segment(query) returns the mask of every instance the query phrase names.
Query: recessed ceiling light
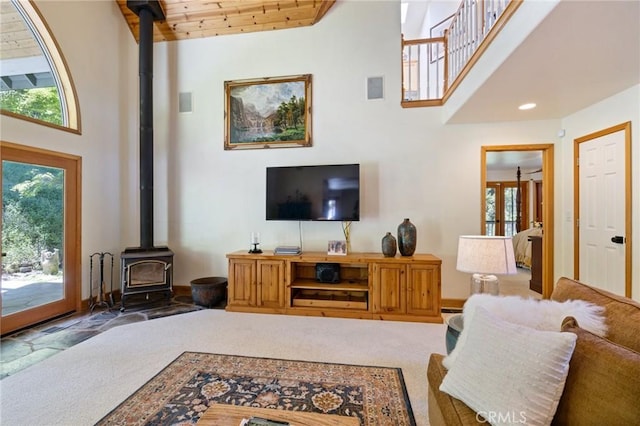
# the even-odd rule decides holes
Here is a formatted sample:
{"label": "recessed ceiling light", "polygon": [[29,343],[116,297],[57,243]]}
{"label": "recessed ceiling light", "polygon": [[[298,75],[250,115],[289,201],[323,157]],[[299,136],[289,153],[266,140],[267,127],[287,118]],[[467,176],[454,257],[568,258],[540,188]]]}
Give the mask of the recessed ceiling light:
{"label": "recessed ceiling light", "polygon": [[520,105],[518,108],[521,110],[527,110],[532,109],[536,107],[536,104],[534,103],[527,103]]}

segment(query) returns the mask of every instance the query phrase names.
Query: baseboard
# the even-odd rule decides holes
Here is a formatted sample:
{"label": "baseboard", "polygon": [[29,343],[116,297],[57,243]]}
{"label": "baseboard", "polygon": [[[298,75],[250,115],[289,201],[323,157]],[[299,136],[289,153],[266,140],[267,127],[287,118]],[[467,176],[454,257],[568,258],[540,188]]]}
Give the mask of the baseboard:
{"label": "baseboard", "polygon": [[442,299],[442,303],[441,304],[443,312],[446,309],[451,309],[460,310],[464,307],[463,306],[466,301],[466,299]]}
{"label": "baseboard", "polygon": [[[466,299],[442,299],[442,305],[441,312],[450,313],[460,312],[462,309]],[[191,286],[183,286],[177,285],[173,287],[173,296],[191,296]],[[82,300],[82,308],[79,313],[85,313],[89,311],[89,299]],[[116,301],[120,300],[120,290],[114,290],[113,295]],[[108,293],[105,297],[109,297]]]}
{"label": "baseboard", "polygon": [[173,296],[191,296],[191,286],[186,286],[177,285],[173,286]]}

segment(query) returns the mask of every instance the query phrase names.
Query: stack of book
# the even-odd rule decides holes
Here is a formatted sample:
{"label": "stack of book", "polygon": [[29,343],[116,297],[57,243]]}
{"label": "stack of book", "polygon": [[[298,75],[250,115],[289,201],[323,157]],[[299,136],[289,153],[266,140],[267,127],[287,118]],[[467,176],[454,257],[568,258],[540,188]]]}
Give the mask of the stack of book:
{"label": "stack of book", "polygon": [[275,254],[290,255],[296,255],[301,253],[301,248],[298,246],[279,246],[275,248],[274,252]]}

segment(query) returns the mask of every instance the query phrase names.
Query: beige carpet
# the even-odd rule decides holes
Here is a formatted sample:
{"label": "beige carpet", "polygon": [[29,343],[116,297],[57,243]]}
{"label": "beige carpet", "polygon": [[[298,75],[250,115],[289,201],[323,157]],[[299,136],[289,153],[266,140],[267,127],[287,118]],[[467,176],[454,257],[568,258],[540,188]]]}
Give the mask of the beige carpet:
{"label": "beige carpet", "polygon": [[538,299],[543,298],[541,294],[529,289],[530,285],[531,274],[530,270],[522,268],[517,268],[517,274],[513,275],[503,275],[499,277],[500,287],[500,294],[505,296],[510,295],[533,298]]}
{"label": "beige carpet", "polygon": [[233,313],[217,310],[205,310],[115,327],[0,382],[0,425],[92,425],[132,394],[183,352],[188,351],[377,366],[398,367],[402,369],[417,425],[428,425],[426,370],[429,354],[433,352],[445,353],[445,325],[380,321]]}

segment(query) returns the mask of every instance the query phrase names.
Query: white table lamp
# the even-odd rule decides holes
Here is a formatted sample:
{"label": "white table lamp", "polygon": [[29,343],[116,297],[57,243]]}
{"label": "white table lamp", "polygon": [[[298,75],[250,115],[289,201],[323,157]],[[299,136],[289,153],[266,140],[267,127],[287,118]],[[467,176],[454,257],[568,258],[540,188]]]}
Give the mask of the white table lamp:
{"label": "white table lamp", "polygon": [[499,284],[498,279],[494,274],[503,275],[517,274],[512,238],[501,236],[459,236],[457,263],[457,270],[474,274],[471,278],[471,294],[482,293],[499,294]]}

